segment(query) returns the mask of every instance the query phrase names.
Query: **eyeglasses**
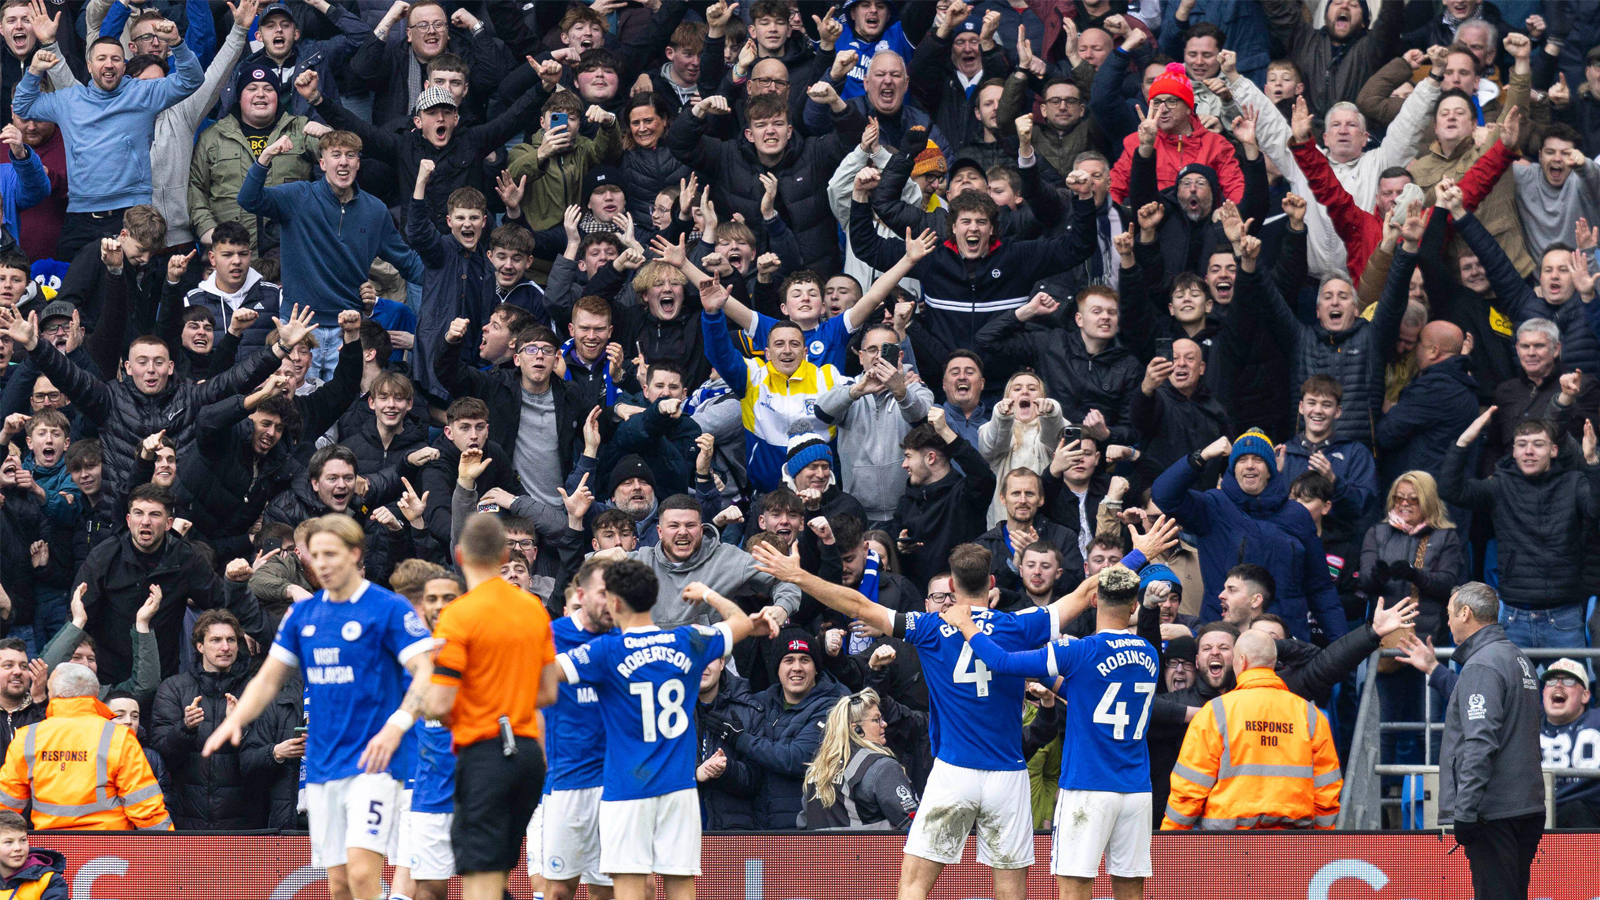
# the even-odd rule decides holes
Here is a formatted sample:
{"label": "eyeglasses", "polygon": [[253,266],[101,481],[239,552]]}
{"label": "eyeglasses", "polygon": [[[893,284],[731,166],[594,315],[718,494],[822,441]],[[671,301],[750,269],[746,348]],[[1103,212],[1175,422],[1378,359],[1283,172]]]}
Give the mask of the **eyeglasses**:
{"label": "eyeglasses", "polygon": [[1062,107],[1082,105],[1084,101],[1080,98],[1074,97],[1057,97],[1053,98],[1048,98],[1043,101],[1045,106],[1058,107]]}
{"label": "eyeglasses", "polygon": [[950,592],[936,592],[927,595],[927,600],[940,605],[944,605],[952,603],[956,596]]}
{"label": "eyeglasses", "polygon": [[551,357],[557,355],[558,352],[556,348],[545,345],[528,344],[521,348],[517,353],[537,357]]}
{"label": "eyeglasses", "polygon": [[1150,100],[1150,107],[1172,107],[1174,108],[1187,105],[1182,100],[1176,97],[1164,96]]}
{"label": "eyeglasses", "polygon": [[422,32],[443,32],[448,30],[448,24],[444,22],[438,22],[436,23],[419,23],[408,26],[411,29]]}
{"label": "eyeglasses", "polygon": [[70,334],[71,330],[71,323],[62,323],[60,324],[46,326],[41,329],[44,336],[53,336]]}
{"label": "eyeglasses", "polygon": [[1544,679],[1547,684],[1557,684],[1561,686],[1570,688],[1579,686],[1580,680],[1574,676],[1557,676]]}
{"label": "eyeglasses", "polygon": [[530,537],[523,539],[509,539],[508,544],[511,549],[526,551],[534,548],[536,541]]}
{"label": "eyeglasses", "polygon": [[147,43],[164,42],[166,39],[160,35],[153,33],[149,33],[133,38],[132,43],[138,45]]}
{"label": "eyeglasses", "polygon": [[31,399],[36,402],[43,403],[52,403],[60,401],[64,395],[59,391],[52,391],[50,392],[32,392]]}
{"label": "eyeglasses", "polygon": [[790,84],[790,80],[767,77],[758,77],[750,79],[751,83],[771,87],[786,87]]}
{"label": "eyeglasses", "polygon": [[1395,495],[1394,502],[1395,505],[1409,505],[1414,506],[1419,504],[1419,497],[1413,496]]}

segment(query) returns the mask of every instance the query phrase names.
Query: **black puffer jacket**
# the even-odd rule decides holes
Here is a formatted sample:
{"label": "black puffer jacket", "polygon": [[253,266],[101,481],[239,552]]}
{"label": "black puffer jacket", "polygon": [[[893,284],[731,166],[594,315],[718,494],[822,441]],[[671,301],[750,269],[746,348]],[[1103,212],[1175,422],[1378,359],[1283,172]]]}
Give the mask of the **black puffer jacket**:
{"label": "black puffer jacket", "polygon": [[280,761],[273,756],[273,749],[277,744],[296,738],[294,729],[305,724],[302,709],[303,685],[296,675],[286,683],[265,711],[246,731],[239,753],[239,761],[243,777],[260,791],[257,796],[265,805],[265,827],[275,829],[303,828],[297,806],[300,760],[291,758]]}
{"label": "black puffer jacket", "polygon": [[[202,747],[227,714],[227,695],[241,696],[249,679],[247,658],[236,661],[227,671],[204,672],[198,655],[190,671],[165,679],[157,689],[152,715],[149,743],[160,753],[168,771],[170,788],[166,799],[176,829],[245,830],[265,827],[266,817],[258,786],[245,777],[241,762],[241,748],[226,744],[210,757],[201,756]],[[184,727],[184,710],[198,697],[206,718],[193,730]]]}
{"label": "black puffer jacket", "polygon": [[[917,317],[931,343],[941,349],[932,359],[944,359],[952,349],[979,349],[979,333],[993,320],[1007,316],[1027,302],[1037,281],[1084,261],[1097,250],[1093,201],[1072,201],[1072,226],[1063,234],[1038,240],[994,239],[983,255],[970,261],[961,256],[952,238],[937,247],[912,268],[911,276],[920,280],[925,308]],[[904,240],[879,236],[870,205],[852,201],[849,228],[850,243],[859,260],[883,272],[892,268],[904,255]],[[987,375],[1000,379],[992,367]]]}
{"label": "black puffer jacket", "polygon": [[679,182],[690,175],[690,168],[674,156],[662,140],[653,148],[637,147],[623,151],[620,164],[627,187],[627,208],[638,226],[648,226],[651,220],[651,213],[656,197],[664,190],[679,187]]}
{"label": "black puffer jacket", "polygon": [[798,704],[791,706],[785,700],[782,685],[775,684],[754,698],[759,709],[757,717],[736,741],[736,747],[742,757],[758,768],[759,778],[755,801],[755,827],[763,829],[796,829],[799,815],[803,808],[802,787],[805,771],[821,744],[824,720],[836,701],[848,693],[832,678],[820,675],[817,684]]}
{"label": "black puffer jacket", "polygon": [[[1553,304],[1538,295],[1522,278],[1494,237],[1471,212],[1453,221],[1470,249],[1477,254],[1497,298],[1496,307],[1510,316],[1515,327],[1532,318],[1547,318],[1559,326],[1561,338],[1561,357],[1563,365],[1588,372],[1600,371],[1600,342],[1585,312],[1587,306],[1576,293],[1560,304]],[[1398,267],[1401,255],[1397,252],[1394,267]]]}
{"label": "black puffer jacket", "polygon": [[1090,410],[1099,410],[1110,429],[1110,443],[1138,446],[1139,434],[1132,424],[1132,405],[1143,377],[1143,367],[1128,349],[1113,341],[1097,353],[1090,354],[1077,328],[1062,328],[1056,322],[1035,320],[1025,322],[1018,320],[1014,309],[994,315],[978,334],[976,343],[981,353],[998,355],[1031,366],[1043,380],[1051,397],[1057,399],[1068,422],[1080,423]]}
{"label": "black puffer jacket", "polygon": [[357,460],[357,473],[369,480],[369,496],[384,503],[402,487],[400,479],[404,477],[415,479],[420,470],[406,461],[409,455],[428,446],[428,428],[424,422],[409,415],[402,422],[402,427],[386,448],[378,432],[376,416],[363,402],[351,410],[357,415],[347,415],[339,421],[339,443],[354,453]]}
{"label": "black puffer jacket", "polygon": [[[409,95],[410,65],[414,57],[409,43],[370,40],[359,48],[349,60],[345,70],[374,91],[372,122],[387,122],[402,116],[409,120],[413,98]],[[451,26],[446,51],[463,58],[469,70],[466,104],[480,114],[505,76],[519,64],[489,27],[475,35]]]}
{"label": "black puffer jacket", "polygon": [[[490,441],[514,452],[521,421],[522,388],[520,371],[515,368],[497,367],[486,372],[460,363],[460,343],[444,345],[436,361],[435,370],[442,384],[456,397],[475,397],[484,401],[489,409]],[[562,470],[570,473],[581,439],[582,424],[591,409],[580,404],[577,392],[570,383],[552,375],[550,383],[553,392],[557,429],[555,437]]]}
{"label": "black puffer jacket", "polygon": [[1188,397],[1168,383],[1162,383],[1151,396],[1146,396],[1139,385],[1135,386],[1132,399],[1131,424],[1145,439],[1141,446],[1141,455],[1133,467],[1142,484],[1149,484],[1174,462],[1208,445],[1228,431],[1228,413],[1210,393],[1202,381]]}
{"label": "black puffer jacket", "polygon": [[[1407,534],[1383,520],[1368,530],[1362,546],[1359,571],[1361,588],[1369,598],[1381,597],[1387,606],[1393,606],[1417,589],[1419,596],[1419,612],[1414,626],[1417,637],[1443,641],[1446,636],[1446,608],[1452,589],[1463,581],[1465,562],[1461,535],[1457,528],[1427,528],[1415,535]],[[1415,580],[1380,576],[1379,563],[1414,565],[1420,543],[1425,539],[1429,541]]]}
{"label": "black puffer jacket", "polygon": [[288,450],[286,439],[281,439],[264,458],[257,458],[254,448],[254,425],[242,397],[236,396],[205,407],[198,418],[197,439],[193,445],[180,447],[178,486],[180,500],[194,525],[194,536],[214,543],[218,539],[244,536],[259,517],[269,500],[288,488],[298,470]]}
{"label": "black puffer jacket", "polygon": [[[162,603],[151,621],[151,631],[156,635],[163,678],[179,674],[180,642],[187,638],[182,629],[186,609],[204,610],[223,606],[236,598],[226,593],[209,560],[189,541],[170,531],[157,551],[148,555],[136,549],[127,529],[93,548],[78,569],[77,581],[87,586],[83,604],[90,620],[85,630],[98,643],[97,673],[103,684],[116,684],[132,677],[133,646],[131,633],[137,611],[147,599],[151,585],[162,587]],[[235,613],[242,620],[255,618],[257,614],[236,606]]]}
{"label": "black puffer jacket", "polygon": [[163,391],[151,396],[138,391],[130,377],[105,383],[67,360],[51,343],[40,339],[30,356],[42,372],[73,401],[75,407],[99,426],[104,462],[104,492],[120,501],[134,486],[130,478],[138,448],[145,438],[163,430],[182,449],[195,441],[195,426],[201,409],[221,399],[250,392],[281,367],[279,358],[269,350],[248,357],[233,368],[201,384],[171,379]]}
{"label": "black puffer jacket", "polygon": [[826,191],[828,180],[849,151],[858,144],[868,121],[857,109],[847,104],[844,112],[834,114],[835,133],[814,139],[792,134],[779,162],[770,168],[759,161],[754,146],[742,137],[725,142],[706,136],[706,121],[690,112],[678,116],[666,135],[666,144],[674,156],[719,186],[724,204],[723,221],[729,221],[736,212],[763,238],[761,201],[765,191],[758,175],[770,172],[780,179],[776,206],[778,214],[793,231],[801,249],[800,267],[820,272],[838,272],[842,264],[835,220]]}
{"label": "black puffer jacket", "polygon": [[1445,455],[1438,481],[1440,495],[1445,501],[1476,510],[1490,510],[1498,543],[1501,599],[1518,606],[1545,609],[1583,602],[1589,593],[1584,589],[1583,569],[1586,526],[1600,516],[1600,467],[1583,466],[1575,442],[1568,439],[1546,473],[1534,477],[1524,476],[1511,457],[1501,459],[1488,479],[1469,479],[1470,449],[1451,444]]}
{"label": "black puffer jacket", "polygon": [[1359,441],[1371,449],[1383,399],[1386,361],[1396,342],[1406,305],[1409,280],[1417,258],[1398,247],[1384,290],[1372,321],[1357,317],[1350,327],[1336,333],[1300,321],[1283,297],[1273,279],[1263,278],[1260,272],[1239,270],[1234,302],[1242,307],[1234,312],[1260,316],[1268,334],[1282,347],[1289,361],[1291,385],[1301,385],[1310,375],[1323,374],[1335,378],[1343,389],[1343,414],[1335,423],[1335,434],[1339,439]]}
{"label": "black puffer jacket", "polygon": [[[703,763],[720,749],[727,760],[727,766],[722,776],[698,784],[705,830],[752,830],[756,828],[754,799],[761,776],[758,768],[738,753],[733,740],[724,738],[723,733],[747,730],[758,720],[761,710],[747,680],[725,671],[721,676],[718,693],[711,704],[697,703],[698,748],[697,763]],[[728,723],[733,728],[724,729],[722,723]]]}

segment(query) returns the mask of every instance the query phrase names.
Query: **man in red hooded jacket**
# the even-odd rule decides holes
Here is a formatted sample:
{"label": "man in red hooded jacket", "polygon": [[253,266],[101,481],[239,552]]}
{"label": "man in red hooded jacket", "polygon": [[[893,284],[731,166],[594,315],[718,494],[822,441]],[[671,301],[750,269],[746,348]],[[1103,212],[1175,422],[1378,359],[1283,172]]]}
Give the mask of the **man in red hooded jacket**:
{"label": "man in red hooded jacket", "polygon": [[1171,63],[1163,74],[1153,80],[1148,92],[1149,105],[1138,130],[1124,139],[1124,151],[1111,172],[1111,195],[1119,204],[1127,201],[1133,152],[1143,156],[1156,155],[1157,190],[1174,186],[1178,170],[1191,163],[1200,163],[1211,167],[1216,172],[1225,197],[1238,204],[1244,194],[1244,177],[1234,155],[1234,146],[1221,135],[1208,131],[1194,114],[1194,92],[1182,63]]}

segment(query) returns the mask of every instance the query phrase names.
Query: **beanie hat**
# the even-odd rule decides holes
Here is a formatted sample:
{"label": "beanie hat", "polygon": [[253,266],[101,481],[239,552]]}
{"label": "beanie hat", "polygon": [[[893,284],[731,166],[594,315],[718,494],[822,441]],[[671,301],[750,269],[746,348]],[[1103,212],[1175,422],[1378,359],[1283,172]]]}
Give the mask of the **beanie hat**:
{"label": "beanie hat", "polygon": [[235,78],[234,93],[235,98],[240,98],[248,85],[257,82],[263,82],[269,85],[279,94],[283,93],[283,88],[275,71],[271,68],[264,65],[257,64],[242,67]]}
{"label": "beanie hat", "polygon": [[832,468],[835,464],[828,442],[828,428],[815,418],[801,416],[788,424],[788,435],[783,473],[788,482],[792,483],[794,478],[807,466],[816,461],[827,461]]}
{"label": "beanie hat", "polygon": [[587,203],[593,192],[603,186],[611,186],[626,190],[622,171],[616,167],[608,165],[599,165],[588,170],[583,177],[582,188],[583,203]]}
{"label": "beanie hat", "polygon": [[1185,68],[1181,63],[1174,62],[1168,64],[1165,72],[1154,79],[1148,92],[1147,99],[1152,100],[1158,95],[1167,94],[1175,96],[1183,100],[1192,114],[1195,108],[1195,96]]}
{"label": "beanie hat", "polygon": [[811,658],[814,665],[816,662],[815,647],[815,638],[804,630],[796,628],[786,628],[778,635],[776,657],[780,662],[783,656],[794,654],[802,654]]}
{"label": "beanie hat", "polygon": [[1174,178],[1174,184],[1182,181],[1189,174],[1199,174],[1208,181],[1212,188],[1214,197],[1220,197],[1219,191],[1220,185],[1219,178],[1214,168],[1202,163],[1189,163],[1180,169]]}
{"label": "beanie hat", "polygon": [[1253,428],[1234,440],[1229,458],[1229,468],[1231,472],[1241,457],[1248,455],[1256,455],[1263,459],[1271,476],[1277,476],[1275,455],[1271,441],[1261,430]]}
{"label": "beanie hat", "polygon": [[930,142],[927,148],[917,155],[911,175],[917,177],[932,173],[944,174],[946,170],[946,161],[936,144]]}
{"label": "beanie hat", "polygon": [[1182,585],[1181,581],[1174,571],[1164,564],[1153,563],[1144,567],[1140,573],[1140,591],[1141,595],[1154,582],[1168,582],[1181,592]]}
{"label": "beanie hat", "polygon": [[612,470],[607,485],[606,499],[614,496],[617,489],[622,483],[635,478],[642,479],[652,487],[656,487],[656,481],[653,471],[643,458],[637,454],[630,454],[621,458]]}
{"label": "beanie hat", "polygon": [[788,440],[784,471],[791,480],[809,465],[818,461],[825,461],[833,466],[833,458],[825,435],[814,433],[808,430],[792,434]]}
{"label": "beanie hat", "polygon": [[1197,656],[1197,642],[1195,638],[1188,636],[1180,636],[1167,642],[1163,657],[1167,660],[1177,659],[1193,664]]}

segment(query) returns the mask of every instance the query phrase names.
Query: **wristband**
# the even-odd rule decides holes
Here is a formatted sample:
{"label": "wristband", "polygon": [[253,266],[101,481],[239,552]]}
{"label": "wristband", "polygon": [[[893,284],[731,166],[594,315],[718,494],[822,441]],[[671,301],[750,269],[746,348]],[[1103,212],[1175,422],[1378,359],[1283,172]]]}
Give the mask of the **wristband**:
{"label": "wristband", "polygon": [[415,716],[403,709],[398,709],[390,715],[386,721],[386,725],[394,726],[398,728],[403,732],[410,731],[416,720]]}

